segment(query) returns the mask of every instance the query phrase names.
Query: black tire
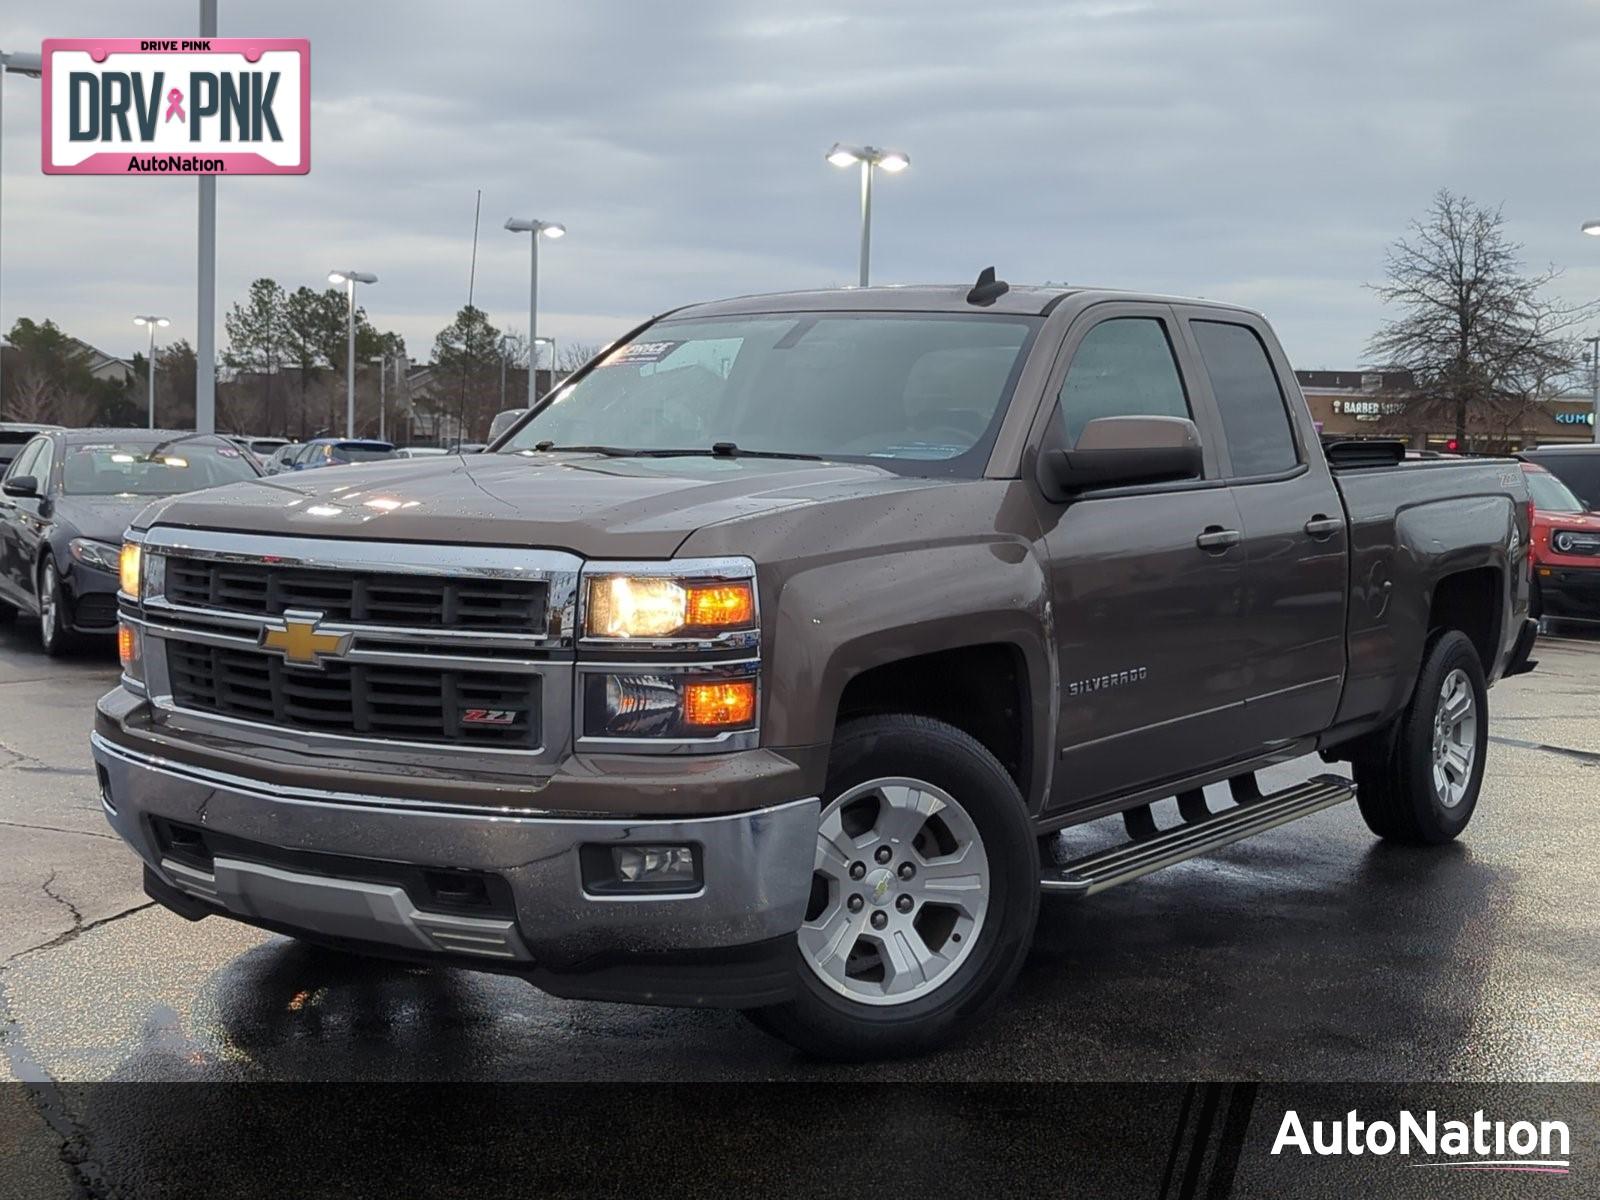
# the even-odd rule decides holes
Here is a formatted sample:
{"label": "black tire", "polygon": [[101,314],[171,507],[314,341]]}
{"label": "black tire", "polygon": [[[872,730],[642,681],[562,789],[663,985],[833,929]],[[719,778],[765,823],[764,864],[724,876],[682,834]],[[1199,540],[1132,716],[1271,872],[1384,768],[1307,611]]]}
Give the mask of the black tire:
{"label": "black tire", "polygon": [[[1481,663],[1472,642],[1460,631],[1446,631],[1436,634],[1427,644],[1415,691],[1387,737],[1352,763],[1359,807],[1370,829],[1383,839],[1405,844],[1434,845],[1451,841],[1465,829],[1475,809],[1485,765],[1488,728],[1487,690]],[[1435,781],[1435,721],[1441,709],[1444,683],[1459,670],[1469,687],[1475,714],[1472,760],[1462,779],[1463,793],[1450,804]]]}
{"label": "black tire", "polygon": [[0,626],[8,626],[14,623],[19,615],[17,608],[6,602],[0,600]]}
{"label": "black tire", "polygon": [[861,719],[840,727],[833,743],[823,807],[856,786],[882,778],[905,777],[936,786],[958,801],[977,830],[988,865],[987,909],[970,947],[930,993],[900,1003],[872,1004],[849,998],[824,983],[802,954],[798,936],[793,947],[795,995],[791,1002],[747,1013],[757,1026],[809,1054],[828,1059],[851,1061],[914,1054],[949,1040],[992,1008],[1015,979],[1031,945],[1039,907],[1039,863],[1036,834],[1018,787],[994,756],[973,738],[949,725],[919,717],[889,714]]}
{"label": "black tire", "polygon": [[1531,584],[1529,604],[1529,617],[1536,620],[1542,619],[1544,613],[1544,606],[1541,585],[1536,577]]}
{"label": "black tire", "polygon": [[[40,640],[46,655],[58,658],[64,656],[73,648],[76,640],[71,630],[72,610],[71,602],[54,562],[47,557],[38,568],[37,581],[40,610]],[[54,620],[46,620],[47,589],[53,589],[56,604]]]}

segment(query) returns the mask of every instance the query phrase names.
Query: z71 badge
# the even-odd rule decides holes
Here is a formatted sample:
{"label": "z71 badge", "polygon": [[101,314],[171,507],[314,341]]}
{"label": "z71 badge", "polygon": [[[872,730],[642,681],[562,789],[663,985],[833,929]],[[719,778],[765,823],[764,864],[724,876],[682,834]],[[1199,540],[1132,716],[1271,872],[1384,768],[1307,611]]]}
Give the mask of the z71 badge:
{"label": "z71 badge", "polygon": [[515,710],[467,709],[462,712],[461,724],[510,726],[515,724],[518,714]]}

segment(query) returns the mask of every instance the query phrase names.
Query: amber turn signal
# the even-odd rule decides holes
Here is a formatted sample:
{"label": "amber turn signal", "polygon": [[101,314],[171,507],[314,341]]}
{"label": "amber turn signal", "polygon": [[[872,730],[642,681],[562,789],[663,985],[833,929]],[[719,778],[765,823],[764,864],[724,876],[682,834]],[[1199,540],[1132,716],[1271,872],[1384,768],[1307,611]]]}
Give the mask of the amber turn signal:
{"label": "amber turn signal", "polygon": [[702,728],[737,728],[754,724],[756,705],[756,682],[752,680],[689,683],[684,690],[684,721],[686,725]]}
{"label": "amber turn signal", "polygon": [[709,585],[690,585],[687,589],[686,625],[693,628],[748,628],[754,625],[754,602],[752,584],[747,581]]}
{"label": "amber turn signal", "polygon": [[126,670],[132,669],[136,663],[138,658],[137,632],[134,628],[126,623],[118,623],[117,639],[119,656],[122,667]]}

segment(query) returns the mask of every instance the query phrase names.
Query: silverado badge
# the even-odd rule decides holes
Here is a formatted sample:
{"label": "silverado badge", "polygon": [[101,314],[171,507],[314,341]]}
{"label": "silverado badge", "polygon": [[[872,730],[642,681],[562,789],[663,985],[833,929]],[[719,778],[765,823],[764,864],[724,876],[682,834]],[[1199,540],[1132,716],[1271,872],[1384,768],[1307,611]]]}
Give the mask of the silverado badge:
{"label": "silverado badge", "polygon": [[263,649],[278,651],[289,664],[322,668],[325,658],[342,656],[348,649],[353,635],[346,633],[339,634],[321,631],[320,626],[321,614],[289,611],[283,617],[280,625],[267,627],[262,630],[259,643]]}

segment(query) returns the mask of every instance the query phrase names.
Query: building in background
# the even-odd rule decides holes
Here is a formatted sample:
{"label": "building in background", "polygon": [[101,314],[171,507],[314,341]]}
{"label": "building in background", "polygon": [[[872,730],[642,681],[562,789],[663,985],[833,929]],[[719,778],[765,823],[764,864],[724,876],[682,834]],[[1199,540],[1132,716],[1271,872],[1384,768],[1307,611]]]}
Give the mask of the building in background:
{"label": "building in background", "polygon": [[[1469,446],[1458,446],[1455,432],[1442,413],[1420,418],[1408,415],[1406,401],[1413,383],[1409,372],[1297,370],[1295,374],[1314,418],[1324,436],[1340,438],[1403,438],[1411,449],[1440,451],[1509,452],[1536,445],[1587,443],[1593,441],[1593,395],[1566,393],[1514,410],[1499,418],[1475,410],[1468,422]],[[1419,429],[1419,419],[1428,423]]]}

